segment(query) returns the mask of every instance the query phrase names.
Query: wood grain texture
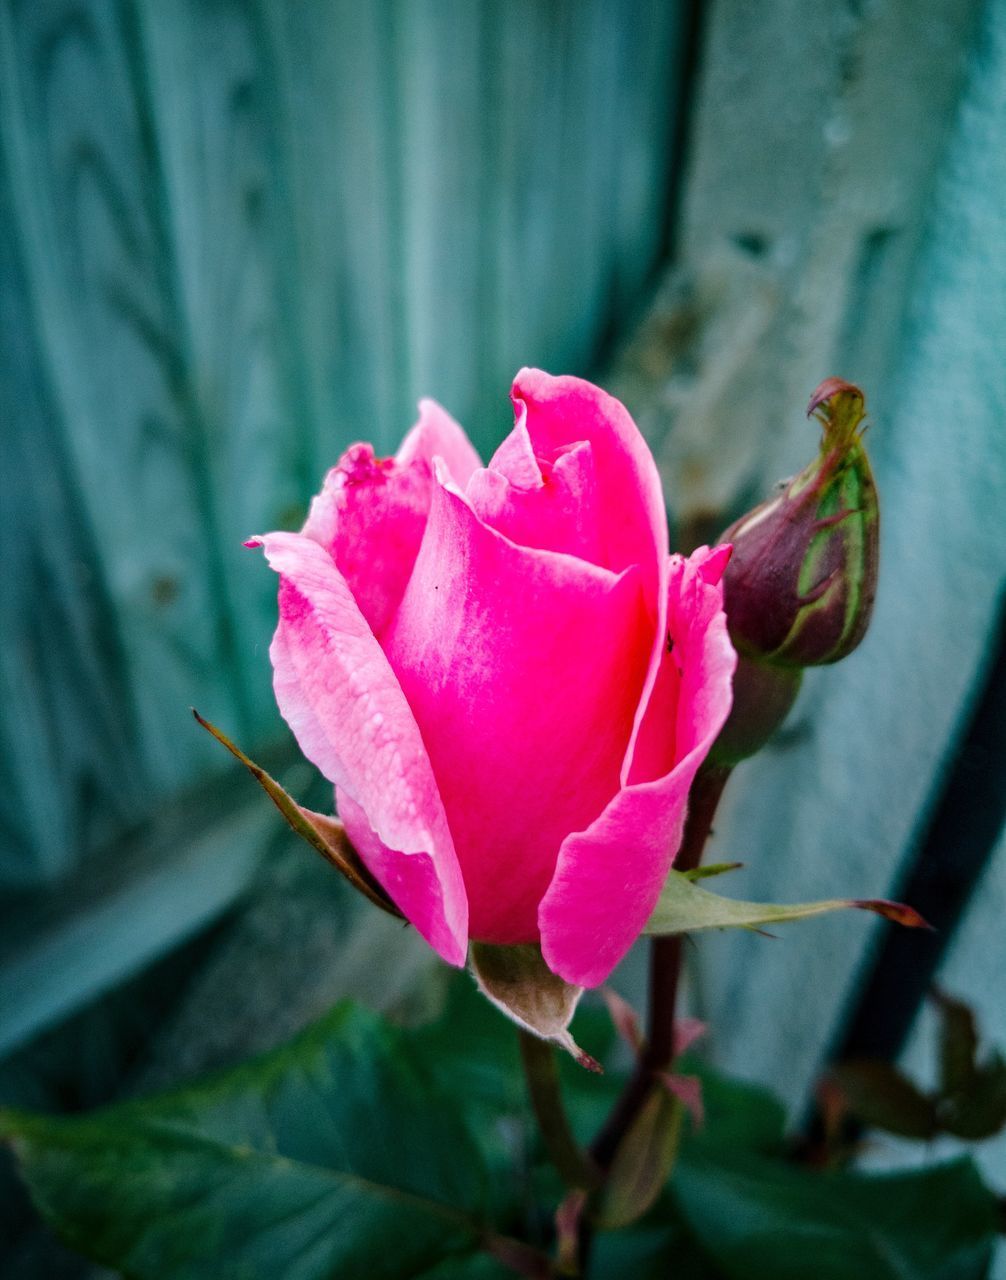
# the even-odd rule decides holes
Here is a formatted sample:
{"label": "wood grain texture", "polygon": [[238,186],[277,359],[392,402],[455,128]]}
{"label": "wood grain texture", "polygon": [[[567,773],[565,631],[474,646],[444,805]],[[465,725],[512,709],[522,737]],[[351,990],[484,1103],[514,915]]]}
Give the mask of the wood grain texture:
{"label": "wood grain texture", "polygon": [[[296,527],[325,470],[354,437],[391,452],[412,421],[420,394],[440,397],[489,453],[507,429],[509,380],[522,362],[584,371],[605,334],[636,307],[664,240],[679,7],[651,1],[494,5],[447,1],[275,0],[1,0],[0,182],[5,210],[3,288],[8,343],[0,382],[27,485],[5,505],[20,585],[5,614],[4,683],[21,719],[4,725],[5,767],[15,784],[6,798],[0,876],[13,883],[52,881],[220,760],[186,721],[193,702],[251,747],[280,733],[266,656],[276,585],[241,540],[268,527]],[[38,617],[52,618],[53,641],[38,636]],[[68,708],[94,708],[91,724]]]}
{"label": "wood grain texture", "polygon": [[4,90],[3,140],[31,310],[51,374],[52,397],[77,495],[114,608],[126,669],[130,714],[138,726],[134,747],[145,772],[165,788],[184,780],[207,755],[202,743],[189,754],[176,749],[185,704],[196,699],[237,719],[240,700],[232,629],[209,482],[205,467],[206,423],[194,394],[194,374],[164,209],[161,168],[131,15],[123,8],[57,3],[42,6],[6,4],[0,11]]}
{"label": "wood grain texture", "polygon": [[0,773],[0,878],[14,885],[57,878],[73,849],[109,838],[141,809],[145,779],[135,756],[135,740],[114,609],[72,479],[43,351],[39,346],[17,250],[6,169],[0,156],[0,348],[8,362],[8,375],[0,379],[0,418],[5,426],[4,464],[0,469],[0,536],[4,549],[4,584],[0,596]]}

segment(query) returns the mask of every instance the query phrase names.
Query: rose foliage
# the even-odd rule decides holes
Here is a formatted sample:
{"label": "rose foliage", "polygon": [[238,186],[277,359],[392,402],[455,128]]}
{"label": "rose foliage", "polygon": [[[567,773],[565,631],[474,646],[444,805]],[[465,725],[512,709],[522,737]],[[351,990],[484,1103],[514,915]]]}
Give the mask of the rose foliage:
{"label": "rose foliage", "polygon": [[449,963],[463,965],[470,939],[495,944],[539,943],[548,967],[569,983],[592,987],[606,979],[651,916],[681,838],[689,787],[729,713],[735,655],[726,630],[721,581],[730,547],[702,548],[687,559],[669,554],[666,515],[657,468],[645,442],[621,403],[585,381],[524,369],[512,385],[515,427],[485,467],[459,424],[429,399],[394,458],[380,459],[368,444],[354,444],[329,473],[300,533],[276,532],[254,539],[279,575],[279,623],[270,649],[277,702],[305,754],[335,786],[337,810],[365,867],[432,947]]}

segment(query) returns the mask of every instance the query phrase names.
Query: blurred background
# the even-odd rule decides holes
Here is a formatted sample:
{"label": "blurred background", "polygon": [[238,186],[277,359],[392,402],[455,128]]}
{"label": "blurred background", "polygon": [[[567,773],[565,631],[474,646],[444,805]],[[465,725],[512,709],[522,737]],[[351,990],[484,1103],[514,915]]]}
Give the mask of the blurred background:
{"label": "blurred background", "polygon": [[[894,934],[876,920],[838,917],[763,936],[703,936],[690,949],[689,994],[714,1062],[782,1092],[798,1122],[829,1056],[865,1053],[900,1059],[925,1080],[936,1056],[926,992],[934,980],[972,1005],[988,1038],[1006,1049],[1006,682],[1002,614],[1006,561],[1006,1],[990,0],[146,0],[0,0],[0,521],[5,559],[0,607],[0,1101],[69,1110],[153,1088],[278,1042],[347,991],[383,1008],[417,1008],[430,998],[432,960],[415,938],[353,899],[188,714],[193,703],[315,808],[330,803],[273,706],[267,650],[275,615],[275,578],[240,542],[255,531],[298,526],[327,466],[356,438],[393,453],[423,394],[440,399],[488,456],[510,426],[509,381],[522,364],[592,376],[624,398],[657,453],[680,546],[707,539],[810,457],[817,436],[801,412],[813,386],[836,373],[865,387],[883,515],[882,574],[874,626],[860,650],[837,669],[814,672],[778,741],[732,780],[712,855],[746,863],[726,892],[781,901],[851,894],[906,897],[939,927],[934,935]],[[80,1267],[33,1225],[9,1173],[4,1173],[5,1276],[77,1275]],[[988,1176],[1006,1187],[1006,1140],[979,1148]],[[618,981],[630,997],[640,991],[639,959],[629,958]],[[885,1143],[871,1157],[889,1163],[927,1154]]]}

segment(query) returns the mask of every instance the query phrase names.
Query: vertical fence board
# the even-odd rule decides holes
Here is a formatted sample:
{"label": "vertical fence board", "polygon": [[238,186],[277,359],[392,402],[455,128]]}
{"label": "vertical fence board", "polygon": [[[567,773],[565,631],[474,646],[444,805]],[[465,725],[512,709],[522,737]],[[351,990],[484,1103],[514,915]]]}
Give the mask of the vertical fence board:
{"label": "vertical fence board", "polygon": [[891,408],[892,360],[936,172],[962,83],[981,0],[935,0],[922,23],[911,0],[881,0],[868,6],[836,6],[824,0],[782,0],[767,7],[727,0],[710,10],[694,107],[677,260],[652,323],[626,360],[622,381],[663,464],[673,512],[683,523],[728,512],[800,465],[808,450],[808,430],[798,414],[814,385],[830,372],[863,382],[878,420]]}
{"label": "vertical fence board", "polygon": [[138,760],[128,689],[123,682],[115,616],[67,465],[43,355],[40,349],[15,240],[8,177],[0,152],[0,342],[6,369],[0,381],[0,418],[6,425],[6,449],[0,473],[0,538],[4,551],[4,585],[0,597],[0,777],[0,879],[16,884],[56,878],[74,849],[109,838],[138,811],[145,782]]}
{"label": "vertical fence board", "polygon": [[40,6],[6,3],[0,11],[5,91],[2,136],[32,309],[46,352],[57,422],[66,425],[66,454],[117,613],[144,764],[163,787],[181,781],[207,756],[201,743],[188,754],[177,751],[177,735],[186,704],[196,699],[234,716],[233,664],[213,530],[206,521],[208,475],[197,465],[206,448],[193,396],[187,346],[159,198],[158,171],[128,7],[64,2]]}
{"label": "vertical fence board", "polygon": [[[861,650],[839,668],[814,673],[778,743],[735,778],[717,834],[716,853],[751,863],[736,891],[746,896],[888,895],[896,880],[958,730],[995,624],[999,591],[1006,577],[1006,390],[1002,362],[1006,325],[1006,139],[1006,14],[992,4],[970,58],[968,83],[957,112],[917,270],[912,277],[907,322],[898,334],[898,360],[871,441],[884,507],[881,584],[873,627]],[[795,1100],[803,1094],[850,992],[872,926],[863,920],[835,918],[772,942],[756,937],[722,939],[699,951],[700,996],[716,1030],[716,1050],[723,1063],[774,1084]]]}
{"label": "vertical fence board", "polygon": [[[89,758],[85,725],[57,760],[38,669],[20,606],[19,643],[5,655],[5,679],[34,728],[6,745],[21,789],[10,813],[9,879],[51,878],[220,760],[183,720],[192,701],[254,745],[279,731],[265,654],[274,608],[274,580],[239,542],[264,527],[296,527],[324,469],[354,437],[391,452],[411,422],[419,394],[438,394],[490,451],[507,427],[507,381],[522,362],[584,369],[617,310],[631,309],[663,243],[668,133],[676,95],[673,58],[680,6],[633,0],[628,17],[601,3],[498,6],[436,0],[283,4],[276,0],[57,0],[45,5],[3,0],[0,132],[11,224],[4,279],[35,360],[14,353],[26,390],[4,389],[23,405],[19,448],[44,431],[61,457],[78,561],[86,556],[87,583],[65,571],[46,587],[61,617],[106,600],[121,723],[134,726],[136,795],[108,822],[58,801],[48,833],[46,790],[73,790],[74,752]],[[29,542],[49,519],[42,500],[16,517]],[[99,771],[128,782],[120,743]],[[26,581],[41,573],[23,551]],[[46,420],[29,430],[32,403]]]}
{"label": "vertical fence board", "polygon": [[142,5],[140,27],[153,121],[163,168],[164,223],[171,243],[199,421],[205,424],[205,442],[196,463],[206,474],[214,552],[230,590],[214,602],[232,621],[234,660],[246,715],[243,733],[259,738],[277,726],[267,665],[261,661],[274,609],[274,584],[241,542],[253,532],[298,523],[321,473],[317,418],[305,344],[302,297],[306,276],[290,171],[295,152],[274,34],[256,5],[172,1]]}

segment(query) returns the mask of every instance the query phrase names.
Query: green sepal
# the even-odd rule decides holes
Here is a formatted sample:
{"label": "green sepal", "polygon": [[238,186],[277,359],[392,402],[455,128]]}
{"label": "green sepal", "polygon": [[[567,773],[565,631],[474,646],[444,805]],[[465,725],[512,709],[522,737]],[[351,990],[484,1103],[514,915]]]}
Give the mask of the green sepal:
{"label": "green sepal", "polygon": [[270,798],[292,829],[345,877],[351,885],[381,909],[399,918],[404,918],[394,903],[365,867],[347,837],[344,826],[337,818],[316,813],[301,806],[263,769],[254,762],[219,729],[191,708],[195,720],[241,762]]}
{"label": "green sepal", "polygon": [[547,967],[538,944],[524,944],[507,946],[473,942],[469,950],[469,963],[479,989],[486,998],[516,1024],[541,1039],[552,1042],[566,1051],[588,1070],[601,1072],[600,1064],[577,1045],[568,1029],[584,988],[567,983]]}

